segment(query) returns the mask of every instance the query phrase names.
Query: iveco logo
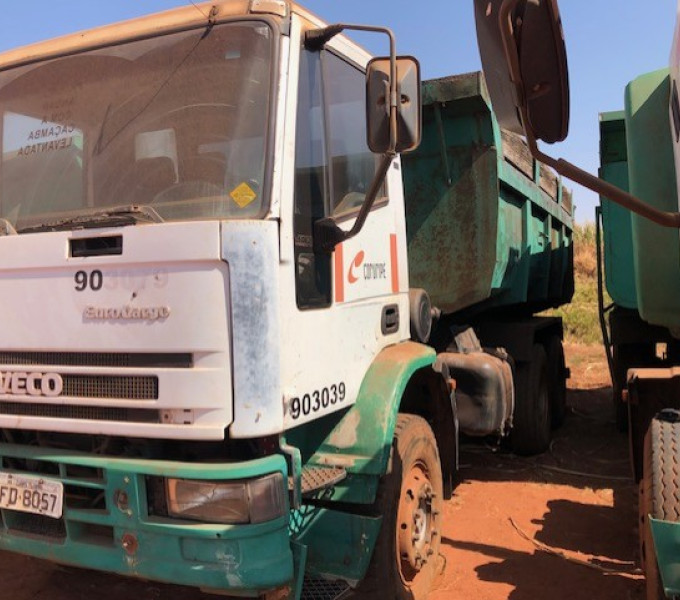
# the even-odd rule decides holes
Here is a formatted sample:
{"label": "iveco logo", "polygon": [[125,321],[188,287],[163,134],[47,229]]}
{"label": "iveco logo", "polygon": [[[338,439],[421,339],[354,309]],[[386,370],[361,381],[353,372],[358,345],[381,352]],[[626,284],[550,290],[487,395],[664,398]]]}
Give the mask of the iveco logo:
{"label": "iveco logo", "polygon": [[86,320],[136,320],[155,321],[167,319],[171,313],[170,308],[166,306],[150,307],[132,307],[128,306],[120,307],[105,307],[87,306],[84,311],[83,315]]}
{"label": "iveco logo", "polygon": [[0,372],[0,393],[8,395],[17,395],[42,396],[55,397],[60,395],[63,390],[63,381],[62,376],[56,373],[20,372]]}

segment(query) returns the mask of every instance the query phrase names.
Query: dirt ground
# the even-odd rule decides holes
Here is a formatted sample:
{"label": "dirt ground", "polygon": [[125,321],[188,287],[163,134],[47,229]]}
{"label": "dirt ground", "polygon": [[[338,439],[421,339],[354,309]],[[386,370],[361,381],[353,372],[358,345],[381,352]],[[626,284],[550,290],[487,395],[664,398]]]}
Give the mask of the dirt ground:
{"label": "dirt ground", "polygon": [[[462,452],[460,481],[453,499],[446,504],[442,550],[448,564],[430,600],[524,600],[574,600],[641,600],[644,595],[644,578],[637,569],[636,489],[629,477],[626,436],[616,432],[612,418],[609,382],[604,355],[598,346],[567,345],[567,361],[572,373],[568,398],[569,410],[564,426],[557,431],[550,452],[536,458],[522,459],[482,444],[466,444]],[[207,600],[216,598],[193,590],[123,579],[113,576],[64,568],[29,558],[0,552],[0,600],[115,600],[128,597],[143,600]]]}
{"label": "dirt ground", "polygon": [[630,478],[626,435],[616,432],[611,407],[611,390],[604,353],[599,346],[566,345],[567,362],[572,374],[568,395],[569,411],[563,427],[556,432],[550,452],[532,459],[518,458],[506,453],[474,445],[466,445],[462,457],[461,482],[452,501],[447,504],[443,552],[447,560],[447,569],[431,599],[520,600],[552,599],[636,600],[644,598],[644,578],[638,568],[637,543],[637,488]]}

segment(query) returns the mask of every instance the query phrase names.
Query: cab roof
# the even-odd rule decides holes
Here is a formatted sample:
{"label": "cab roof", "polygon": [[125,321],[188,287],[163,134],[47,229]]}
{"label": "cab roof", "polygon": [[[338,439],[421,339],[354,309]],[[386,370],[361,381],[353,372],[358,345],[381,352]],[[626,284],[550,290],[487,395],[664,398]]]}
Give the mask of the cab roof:
{"label": "cab roof", "polygon": [[308,22],[309,27],[323,27],[326,23],[296,3],[288,0],[221,0],[191,4],[188,0],[185,6],[79,32],[10,50],[0,54],[0,70],[42,60],[76,53],[82,51],[155,36],[190,28],[206,26],[210,23],[217,23],[238,16],[261,15],[272,15],[281,20],[291,13],[295,13]]}

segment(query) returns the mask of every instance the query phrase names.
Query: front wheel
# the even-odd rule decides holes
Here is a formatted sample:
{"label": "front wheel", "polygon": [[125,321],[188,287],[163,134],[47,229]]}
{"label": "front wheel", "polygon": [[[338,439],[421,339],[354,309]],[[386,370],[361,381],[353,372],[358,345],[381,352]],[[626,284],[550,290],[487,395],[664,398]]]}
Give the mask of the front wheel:
{"label": "front wheel", "polygon": [[413,415],[399,414],[392,446],[391,467],[388,473],[382,478],[376,503],[377,511],[383,515],[383,522],[367,575],[357,588],[358,597],[383,598],[387,600],[423,600],[427,598],[433,582],[440,568],[441,516],[443,505],[443,483],[439,456],[436,441],[431,428],[423,418]]}

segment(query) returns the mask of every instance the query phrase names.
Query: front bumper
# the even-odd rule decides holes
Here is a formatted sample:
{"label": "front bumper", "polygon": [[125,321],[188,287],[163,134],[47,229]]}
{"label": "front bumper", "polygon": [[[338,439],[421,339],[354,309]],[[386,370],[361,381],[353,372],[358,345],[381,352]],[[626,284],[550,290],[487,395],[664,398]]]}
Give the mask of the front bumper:
{"label": "front bumper", "polygon": [[[216,525],[191,522],[148,515],[147,477],[171,477],[206,480],[235,480],[252,478],[278,472],[287,480],[286,459],[278,455],[236,464],[199,464],[94,456],[76,452],[0,444],[0,457],[3,471],[30,474],[43,474],[45,478],[62,481],[66,491],[63,517],[59,520],[5,510],[0,511],[0,549],[46,559],[61,563],[164,582],[255,596],[263,591],[289,584],[294,578],[293,557],[288,530],[288,516],[257,525]],[[87,508],[81,498],[97,499],[97,508]]]}

